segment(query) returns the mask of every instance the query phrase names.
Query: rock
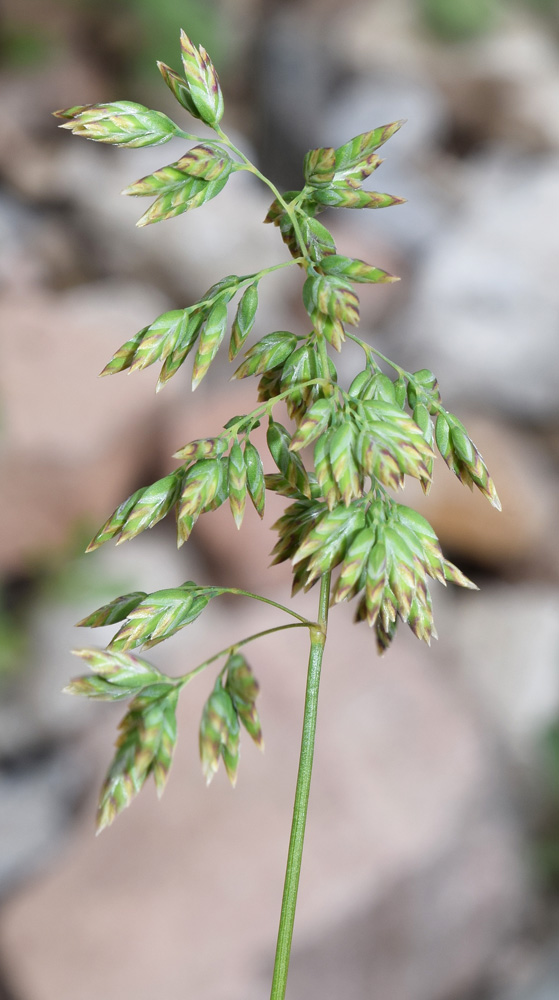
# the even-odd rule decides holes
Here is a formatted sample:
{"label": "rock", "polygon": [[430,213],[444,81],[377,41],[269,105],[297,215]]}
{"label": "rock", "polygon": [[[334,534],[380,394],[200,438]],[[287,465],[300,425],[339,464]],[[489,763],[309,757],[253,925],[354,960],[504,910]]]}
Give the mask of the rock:
{"label": "rock", "polygon": [[0,807],[3,819],[0,834],[0,898],[3,902],[14,890],[35,877],[42,868],[52,862],[67,845],[68,831],[75,818],[76,811],[92,778],[91,762],[82,750],[62,744],[42,744],[28,757],[3,757],[0,761]]}
{"label": "rock", "polygon": [[[27,66],[25,72],[4,70],[1,75],[3,101],[0,110],[0,124],[4,141],[0,150],[0,167],[2,174],[9,182],[11,189],[23,197],[44,202],[54,193],[53,181],[64,170],[55,153],[56,139],[62,140],[62,136],[56,132],[56,120],[50,117],[56,109],[73,106],[83,95],[83,103],[88,102],[87,94],[96,94],[98,101],[113,99],[106,89],[106,83],[92,64],[76,55],[58,53],[47,68],[43,65],[36,69]],[[48,30],[53,31],[53,8],[50,12]],[[50,133],[50,143],[44,137]]]}
{"label": "rock", "polygon": [[[153,148],[135,149],[132,159],[124,150],[97,147],[69,134],[66,145],[52,171],[51,193],[74,204],[81,224],[92,234],[99,262],[109,273],[144,274],[163,274],[166,287],[187,304],[195,300],[214,282],[231,273],[245,274],[288,259],[275,227],[262,224],[273,195],[251,176],[236,171],[219,196],[194,212],[137,230],[134,225],[149,205],[148,199],[122,198],[119,192],[135,180],[179,158],[185,152],[185,143],[177,139],[167,143],[164,150]],[[278,318],[269,315],[268,320],[283,326],[281,316],[290,315],[280,304],[290,281],[290,269],[278,273],[260,286],[266,303],[272,285]],[[238,139],[250,156],[250,147],[244,139]]]}
{"label": "rock", "polygon": [[[0,444],[0,504],[3,514],[3,528],[0,538],[0,565],[5,569],[19,568],[21,562],[67,540],[77,521],[104,520],[134,482],[138,473],[153,461],[149,453],[165,405],[146,389],[146,375],[127,380],[124,375],[98,380],[98,373],[121,343],[165,309],[164,296],[144,286],[105,282],[71,290],[56,297],[44,291],[23,298],[21,294],[6,295],[0,306],[2,326],[0,388],[3,416],[3,438]],[[147,375],[154,384],[153,371]]]}
{"label": "rock", "polygon": [[457,664],[460,676],[476,699],[513,759],[533,781],[541,761],[542,740],[547,729],[556,721],[559,710],[559,591],[557,587],[538,583],[484,585],[479,599],[468,600],[469,595],[455,592],[454,602],[441,605],[440,632],[450,631],[455,651],[452,661]]}
{"label": "rock", "polygon": [[[178,553],[170,538],[163,545],[161,536],[145,534],[117,552],[109,547],[94,555],[83,556],[65,569],[67,591],[39,595],[29,613],[27,661],[10,677],[2,679],[0,693],[0,808],[3,818],[0,833],[0,900],[43,870],[63,850],[77,810],[98,778],[90,747],[90,731],[97,725],[98,715],[92,702],[62,694],[71,677],[84,672],[82,662],[70,657],[71,648],[106,645],[115,629],[77,630],[73,624],[120,593],[141,589],[148,591],[180,584],[186,577],[202,579],[192,549],[187,555]],[[167,661],[164,653],[157,658],[164,669]]]}
{"label": "rock", "polygon": [[33,286],[49,285],[59,287],[70,283],[78,276],[80,255],[75,242],[65,228],[53,219],[49,219],[11,198],[0,198],[0,286],[3,294],[21,294],[25,299]]}
{"label": "rock", "polygon": [[[344,224],[355,231],[359,240],[371,239],[372,233],[389,248],[389,254],[414,255],[430,245],[438,232],[444,227],[453,189],[440,180],[442,172],[434,152],[441,144],[449,123],[449,114],[445,101],[425,73],[415,71],[405,62],[406,70],[401,72],[376,67],[374,72],[363,72],[356,81],[338,89],[324,116],[322,131],[329,144],[338,145],[363,132],[392,121],[406,119],[405,124],[379,152],[385,161],[365,184],[366,189],[385,191],[407,199],[407,204],[375,213],[374,225],[368,212],[349,213],[350,219]],[[377,265],[390,270],[381,257]]]}
{"label": "rock", "polygon": [[[431,367],[436,372],[447,407],[459,400],[494,408],[516,420],[555,421],[558,414],[556,382],[559,365],[559,343],[556,333],[556,318],[559,307],[559,288],[553,277],[559,265],[559,234],[549,224],[549,218],[559,207],[559,177],[554,160],[531,162],[528,185],[525,166],[492,153],[472,164],[464,178],[463,204],[422,257],[415,288],[404,322],[400,316],[397,340],[400,360],[409,368]],[[528,195],[530,211],[518,209]]]}
{"label": "rock", "polygon": [[490,1000],[555,1000],[559,981],[559,957],[555,940],[547,943],[541,949],[535,960],[533,956],[529,966],[529,970],[523,969],[517,977],[516,985],[496,992]]}
{"label": "rock", "polygon": [[433,487],[426,498],[416,481],[409,481],[401,497],[403,502],[417,509],[432,523],[444,549],[458,562],[462,559],[499,575],[529,576],[533,578],[556,579],[559,562],[559,542],[555,529],[557,514],[557,476],[541,440],[535,435],[471,413],[459,411],[460,418],[482,454],[496,485],[503,511],[497,512],[476,488],[471,492],[449,471],[440,458],[436,461]]}
{"label": "rock", "polygon": [[[354,999],[379,993],[395,1000],[438,1000],[476,983],[491,965],[518,922],[527,898],[517,832],[511,822],[506,781],[492,746],[450,685],[442,683],[426,651],[403,640],[396,654],[377,660],[367,628],[354,627],[349,657],[346,614],[332,614],[332,634],[324,669],[315,771],[290,990],[294,998],[313,995]],[[100,990],[108,1000],[130,993],[143,1000],[158,992],[173,1000],[188,994],[204,1000],[251,1000],[264,994],[269,979],[289,825],[301,719],[306,639],[294,631],[289,643],[260,640],[248,653],[262,687],[261,708],[267,748],[265,760],[244,740],[241,774],[233,797],[222,774],[205,790],[196,763],[196,731],[201,705],[212,679],[194,684],[181,709],[180,747],[168,791],[159,807],[148,790],[98,841],[91,836],[91,803],[69,856],[39,883],[31,884],[5,907],[0,927],[0,943],[15,987],[39,1000],[98,997]],[[243,610],[237,602],[211,606],[188,637],[188,664],[195,664],[211,650],[278,620],[277,611]],[[100,775],[107,759],[110,736],[103,723],[103,738],[95,752]],[[176,669],[185,670],[178,642]],[[441,957],[431,961],[436,941]],[[316,599],[307,596],[310,615]]]}
{"label": "rock", "polygon": [[555,96],[559,83],[559,60],[553,34],[527,12],[518,9],[513,12],[509,10],[498,31],[489,33],[470,46],[441,50],[437,62],[436,74],[438,82],[449,103],[457,129],[471,136],[475,142],[504,144],[526,155],[559,150],[559,117]]}
{"label": "rock", "polygon": [[[351,53],[351,70],[365,77],[371,74],[371,39],[383,39],[374,52],[375,75],[382,93],[384,80],[394,78],[394,67],[398,67],[401,79],[417,79],[420,91],[427,87],[435,93],[434,106],[444,104],[447,125],[466,153],[482,145],[502,144],[523,154],[557,150],[559,141],[559,118],[555,96],[559,82],[559,60],[553,34],[545,17],[539,18],[525,8],[509,5],[501,8],[495,27],[470,40],[464,39],[458,44],[443,43],[427,30],[419,16],[421,7],[410,0],[379,0],[373,5],[362,5],[358,18],[348,18],[343,11],[330,23],[332,46],[342,60],[345,53]],[[396,115],[412,118],[405,109]],[[370,94],[375,101],[374,87],[370,86]],[[464,5],[467,17],[472,8]],[[411,94],[408,101],[413,107],[414,101]]]}

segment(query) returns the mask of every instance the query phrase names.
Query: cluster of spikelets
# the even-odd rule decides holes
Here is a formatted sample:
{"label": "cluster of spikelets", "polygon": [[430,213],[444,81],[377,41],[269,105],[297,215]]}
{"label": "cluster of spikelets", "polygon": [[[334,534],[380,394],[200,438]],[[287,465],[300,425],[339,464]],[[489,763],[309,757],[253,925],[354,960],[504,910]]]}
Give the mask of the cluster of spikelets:
{"label": "cluster of spikelets", "polygon": [[[261,455],[247,435],[254,425],[249,418],[236,418],[222,436],[190,442],[175,454],[186,462],[178,470],[133,495],[116,510],[89,545],[91,550],[111,538],[124,542],[159,521],[175,506],[179,545],[188,538],[199,516],[228,501],[237,527],[242,523],[247,497],[262,517],[266,488],[296,501],[274,525],[280,537],[273,552],[274,562],[291,559],[294,570],[294,592],[311,587],[323,574],[342,564],[342,572],[334,593],[334,601],[351,598],[364,589],[356,617],[375,627],[380,649],[384,650],[393,638],[398,617],[426,642],[436,635],[426,578],[472,587],[471,582],[442,557],[436,536],[426,520],[395,501],[386,490],[403,487],[406,475],[417,479],[427,492],[431,482],[435,446],[461,481],[477,486],[495,505],[499,502],[484,462],[459,421],[442,407],[435,378],[427,369],[392,382],[383,372],[367,369],[357,375],[347,393],[334,386],[332,395],[321,397],[310,405],[293,433],[270,416],[266,444],[278,471],[265,474]],[[162,592],[160,604],[171,613],[173,592]],[[413,417],[421,407],[428,418],[422,429]],[[313,460],[311,472],[300,455],[312,448]],[[443,438],[441,427],[449,428]]]}
{"label": "cluster of spikelets", "polygon": [[[228,502],[237,528],[241,526],[248,499],[263,517],[267,490],[292,501],[274,526],[278,534],[273,561],[292,560],[294,594],[336,570],[331,603],[356,599],[356,620],[369,623],[381,652],[391,644],[399,619],[426,643],[436,636],[428,580],[475,587],[443,554],[430,523],[392,496],[411,476],[428,493],[437,451],[463,484],[477,487],[497,508],[500,504],[487,468],[460,421],[443,407],[436,378],[428,368],[410,374],[391,362],[392,378],[377,364],[378,353],[348,330],[359,325],[359,300],[354,285],[396,282],[395,276],[364,261],[339,254],[331,233],[316,217],[326,208],[377,209],[401,204],[404,199],[362,188],[382,162],[377,151],[403,124],[399,121],[359,134],[342,146],[313,149],[304,157],[302,189],[281,195],[267,180],[275,196],[264,221],[276,226],[295,263],[305,271],[302,298],[310,329],[300,336],[285,330],[267,332],[246,350],[233,378],[258,378],[257,404],[253,412],[230,419],[220,434],[190,441],[174,455],[181,465],[155,483],[137,490],[116,508],[89,545],[89,552],[111,539],[124,543],[176,511],[178,545],[187,541],[199,517]],[[93,672],[74,681],[67,690],[93,698],[133,700],[122,723],[115,756],[101,793],[99,828],[105,827],[131,800],[151,772],[159,792],[167,779],[176,737],[175,707],[180,690],[214,658],[227,658],[202,712],[200,750],[203,772],[209,782],[222,759],[230,780],[236,780],[241,724],[259,746],[263,739],[255,706],[258,686],[243,656],[235,645],[174,680],[129,651],[156,645],[192,623],[224,588],[202,587],[190,581],[175,589],[124,594],[79,622],[88,627],[119,625],[106,650],[78,650]],[[263,177],[220,129],[223,100],[217,74],[204,48],[181,33],[182,74],[160,63],[162,77],[182,108],[216,132],[213,140],[189,134],[164,114],[127,101],[74,107],[56,113],[75,135],[127,148],[163,144],[174,137],[194,143],[180,158],[131,184],[124,194],[154,199],[138,225],[160,222],[196,208],[217,196],[234,174],[245,169]],[[192,388],[205,377],[229,330],[229,361],[239,355],[253,329],[259,303],[259,282],[283,263],[244,275],[227,275],[190,306],[165,312],[124,343],[102,371],[104,375],[161,364],[158,389],[176,374],[192,353]],[[339,352],[347,335],[360,343],[367,361],[347,390],[341,388],[328,345]],[[268,457],[260,454],[250,435],[265,420]],[[283,404],[295,426],[290,429],[274,418],[277,404]],[[310,630],[317,626],[295,615]],[[233,317],[228,308],[237,295]]]}
{"label": "cluster of spikelets", "polygon": [[437,537],[428,522],[414,510],[380,495],[372,500],[353,500],[347,508],[338,505],[331,510],[318,500],[298,500],[287,509],[275,526],[281,535],[274,551],[276,563],[290,558],[294,566],[294,591],[311,587],[321,575],[339,565],[341,569],[332,593],[332,604],[359,596],[355,619],[375,628],[379,653],[387,648],[395,635],[398,618],[407,623],[415,635],[428,643],[436,635],[427,580],[431,578],[445,584],[450,581],[467,588],[478,589],[454,565],[444,558]]}
{"label": "cluster of spikelets", "polygon": [[[87,649],[74,651],[90,666],[92,674],[74,679],[65,690],[70,693],[108,701],[132,699],[128,710],[120,723],[115,755],[101,789],[97,817],[97,829],[100,833],[132,799],[140,790],[148,776],[152,774],[159,797],[163,793],[169,774],[177,737],[176,708],[182,684],[164,675],[151,664],[126,652],[116,652],[113,643],[107,651]],[[219,760],[223,759],[228,777],[235,784],[239,759],[240,728],[241,723],[259,748],[263,749],[261,726],[255,704],[259,688],[245,657],[237,652],[229,656],[203,709],[199,735],[199,744],[202,769],[208,783],[218,769]],[[110,616],[106,614],[104,624]]]}

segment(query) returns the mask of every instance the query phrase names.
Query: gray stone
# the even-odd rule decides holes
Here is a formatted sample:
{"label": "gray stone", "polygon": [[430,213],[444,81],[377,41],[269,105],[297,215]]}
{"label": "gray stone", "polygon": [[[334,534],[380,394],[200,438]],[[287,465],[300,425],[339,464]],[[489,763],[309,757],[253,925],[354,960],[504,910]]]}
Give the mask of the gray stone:
{"label": "gray stone", "polygon": [[555,1000],[559,994],[559,956],[555,942],[543,948],[536,962],[536,971],[532,970],[530,974],[521,976],[523,983],[506,990],[499,991],[489,1000]]}
{"label": "gray stone", "polygon": [[[137,149],[133,159],[122,150],[100,149],[69,135],[68,145],[53,168],[53,189],[75,204],[79,218],[92,234],[100,262],[114,274],[164,273],[166,286],[187,305],[215,282],[230,273],[246,274],[287,259],[275,227],[261,224],[274,195],[252,176],[236,171],[218,197],[197,210],[159,224],[137,229],[134,225],[149,205],[149,200],[121,196],[120,191],[138,178],[180,157],[185,151],[185,143],[174,139],[162,149]],[[259,287],[269,321],[281,329],[291,313],[284,303],[289,301],[289,289],[293,287],[291,271],[279,272]],[[250,148],[244,139],[239,140],[250,156]]]}
{"label": "gray stone", "polygon": [[451,632],[456,649],[453,659],[470,692],[474,695],[513,759],[533,773],[538,764],[542,738],[547,728],[556,721],[559,711],[559,588],[541,583],[485,585],[479,600],[467,600],[468,595],[455,593],[455,600],[441,603],[441,628]]}
{"label": "gray stone", "polygon": [[448,110],[441,95],[424,74],[385,72],[361,75],[353,84],[342,89],[328,108],[323,125],[324,143],[338,145],[367,130],[400,119],[407,119],[402,127],[378,153],[386,159],[365,184],[365,188],[380,191],[407,198],[407,203],[387,211],[375,212],[374,225],[368,212],[349,213],[352,226],[363,240],[373,232],[376,238],[406,254],[421,252],[431,243],[444,224],[452,203],[452,186],[446,190],[435,184],[432,175],[433,154],[449,124]]}
{"label": "gray stone", "polygon": [[458,211],[422,258],[406,321],[400,321],[401,336],[397,336],[406,364],[419,368],[427,365],[435,370],[447,400],[468,399],[507,413],[512,417],[544,420],[557,417],[557,375],[559,371],[559,339],[557,335],[557,317],[559,310],[559,286],[555,278],[559,264],[559,232],[549,221],[559,209],[559,173],[555,159],[515,163],[495,153],[471,165],[463,179],[463,199]]}
{"label": "gray stone", "polygon": [[[115,629],[75,629],[75,622],[119,593],[141,589],[149,591],[180,584],[186,577],[202,579],[192,550],[188,557],[179,554],[169,537],[166,546],[157,535],[144,535],[116,553],[112,547],[82,558],[80,591],[65,599],[49,596],[38,599],[30,614],[27,661],[10,681],[2,682],[0,707],[0,898],[35,877],[63,848],[78,807],[91,790],[95,774],[95,760],[88,751],[89,734],[100,718],[95,705],[85,699],[69,697],[62,692],[71,677],[85,672],[83,662],[70,656],[71,648],[106,645]],[[164,669],[168,660],[167,649],[157,658]],[[78,563],[72,567],[74,580],[78,579]],[[116,708],[116,719],[120,713],[121,705]]]}

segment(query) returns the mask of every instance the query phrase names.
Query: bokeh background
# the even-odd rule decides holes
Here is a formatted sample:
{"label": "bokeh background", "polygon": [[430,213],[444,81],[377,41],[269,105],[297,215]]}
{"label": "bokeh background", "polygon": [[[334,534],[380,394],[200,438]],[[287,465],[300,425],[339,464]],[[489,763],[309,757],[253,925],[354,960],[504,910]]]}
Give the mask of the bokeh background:
{"label": "bokeh background", "polygon": [[[326,215],[339,249],[403,276],[400,285],[362,289],[362,334],[409,369],[431,366],[439,377],[445,405],[464,420],[493,473],[505,509],[501,515],[460,486],[440,462],[428,508],[409,486],[405,496],[429,515],[448,555],[477,580],[482,594],[443,592],[434,596],[440,640],[428,651],[403,630],[389,654],[379,660],[366,626],[350,626],[350,609],[335,610],[325,663],[313,788],[290,985],[289,1000],[551,1000],[559,995],[559,640],[557,496],[559,445],[559,9],[555,0],[221,0],[3,0],[0,22],[0,991],[0,1000],[154,1000],[262,1000],[269,987],[297,761],[306,657],[303,640],[255,643],[250,658],[260,682],[265,756],[246,742],[235,793],[221,773],[206,790],[197,761],[197,725],[213,676],[204,675],[183,696],[176,763],[161,804],[150,787],[100,839],[92,836],[96,792],[107,765],[120,710],[62,697],[59,692],[76,669],[69,648],[108,641],[103,633],[76,633],[72,623],[122,591],[176,585],[186,579],[251,587],[285,602],[289,592],[288,571],[266,569],[277,507],[236,532],[226,509],[207,516],[179,554],[167,522],[125,546],[82,557],[86,541],[121,499],[174,467],[171,454],[189,439],[218,431],[227,418],[252,406],[253,385],[227,382],[227,364],[219,361],[193,398],[185,370],[156,398],[154,370],[98,381],[96,375],[119,345],[163,310],[186,305],[227,272],[248,272],[286,257],[275,230],[261,225],[270,196],[243,175],[236,175],[217,200],[192,214],[140,231],[133,226],[144,205],[118,195],[126,184],[181,155],[181,142],[150,150],[112,150],[58,132],[49,112],[69,105],[127,98],[181,116],[155,69],[156,57],[178,67],[178,28],[206,46],[219,70],[226,97],[226,127],[282,189],[299,186],[301,155],[314,145],[336,145],[372,127],[403,117],[409,122],[389,143],[375,185],[409,200],[391,211]],[[168,672],[182,672],[233,639],[280,621],[275,614],[223,599],[153,656]],[[298,276],[287,271],[267,279],[257,333],[303,325]],[[362,359],[348,346],[341,368],[349,378]],[[313,615],[314,591],[301,603]]]}

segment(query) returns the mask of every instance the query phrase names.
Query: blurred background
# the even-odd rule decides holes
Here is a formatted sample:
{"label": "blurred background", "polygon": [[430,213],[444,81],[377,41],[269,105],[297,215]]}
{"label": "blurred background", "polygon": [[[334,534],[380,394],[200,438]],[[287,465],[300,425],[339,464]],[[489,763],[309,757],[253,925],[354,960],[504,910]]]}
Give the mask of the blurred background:
{"label": "blurred background", "polygon": [[[183,146],[127,151],[84,142],[56,129],[52,109],[128,98],[184,119],[155,69],[156,58],[179,67],[178,28],[206,46],[219,70],[226,100],[225,127],[283,190],[299,186],[301,156],[314,145],[338,145],[364,130],[404,117],[409,122],[389,143],[374,186],[409,199],[394,211],[325,214],[339,250],[401,275],[400,285],[362,289],[362,334],[410,370],[428,366],[437,373],[446,407],[460,415],[486,459],[504,504],[502,515],[461,487],[439,461],[429,506],[408,486],[405,499],[430,517],[447,552],[481,586],[481,593],[435,593],[439,641],[428,651],[404,631],[381,660],[366,626],[351,627],[351,608],[335,610],[325,662],[311,808],[289,991],[290,1000],[550,1000],[559,996],[559,639],[557,496],[559,452],[559,8],[553,0],[221,0],[4,0],[0,14],[0,815],[0,1000],[154,1000],[262,1000],[269,988],[295,779],[305,679],[305,641],[261,641],[249,650],[259,682],[266,755],[246,744],[234,794],[222,773],[206,790],[197,759],[197,726],[214,676],[203,675],[182,698],[177,755],[168,789],[159,805],[150,787],[99,840],[92,835],[96,793],[107,766],[121,709],[62,697],[59,691],[77,669],[68,652],[75,645],[102,645],[110,635],[74,631],[73,622],[122,592],[178,585],[185,579],[249,587],[287,601],[289,572],[266,569],[278,505],[235,532],[227,509],[205,517],[179,554],[169,522],[121,547],[82,557],[88,539],[121,499],[175,467],[170,455],[188,440],[216,432],[231,415],[252,408],[254,384],[224,382],[229,368],[221,359],[192,398],[186,369],[156,398],[154,370],[97,381],[97,374],[120,344],[166,309],[188,305],[224,274],[247,272],[287,258],[275,230],[261,225],[270,196],[240,174],[201,211],[140,231],[133,226],[146,204],[119,197],[127,183],[181,156]],[[231,601],[214,602],[199,621],[157,650],[153,660],[170,672],[183,672],[237,637],[277,623],[280,616]],[[299,276],[288,270],[266,280],[256,332],[304,327]],[[348,346],[340,365],[345,378],[358,370],[362,359]],[[313,616],[313,591],[300,604]]]}

